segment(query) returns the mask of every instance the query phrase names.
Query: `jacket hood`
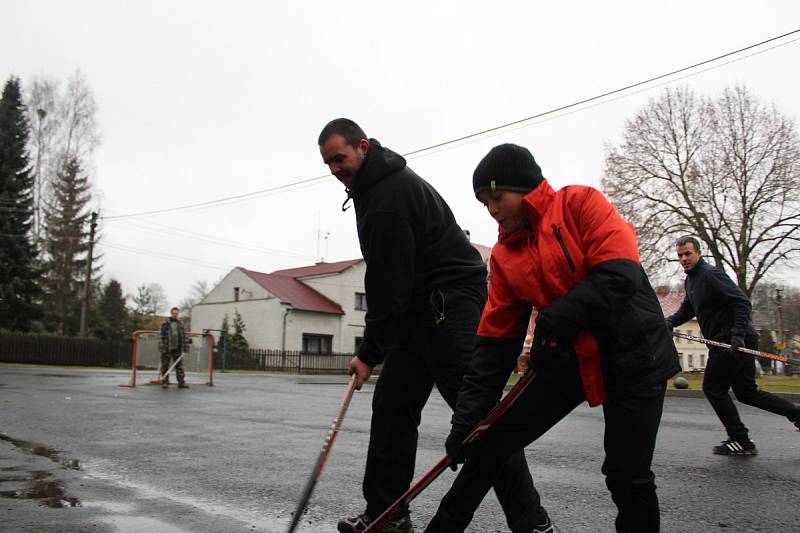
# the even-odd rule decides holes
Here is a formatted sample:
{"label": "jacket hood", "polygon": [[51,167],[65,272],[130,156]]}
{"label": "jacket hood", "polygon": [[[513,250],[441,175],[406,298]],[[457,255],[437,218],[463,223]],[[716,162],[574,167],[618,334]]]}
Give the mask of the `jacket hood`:
{"label": "jacket hood", "polygon": [[355,177],[352,190],[349,192],[349,196],[355,199],[366,192],[371,187],[388,176],[406,167],[406,160],[400,155],[382,146],[376,139],[369,138],[370,145],[363,163]]}

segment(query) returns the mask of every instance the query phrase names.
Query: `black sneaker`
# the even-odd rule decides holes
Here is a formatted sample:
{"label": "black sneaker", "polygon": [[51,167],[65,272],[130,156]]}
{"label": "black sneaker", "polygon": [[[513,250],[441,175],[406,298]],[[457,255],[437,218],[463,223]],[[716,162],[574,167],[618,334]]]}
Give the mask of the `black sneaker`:
{"label": "black sneaker", "polygon": [[740,440],[729,438],[728,440],[724,441],[719,445],[713,447],[713,453],[720,455],[745,456],[750,456],[757,455],[758,452],[754,443],[750,439]]}
{"label": "black sneaker", "polygon": [[189,385],[183,382],[182,382],[178,384],[178,388],[181,389],[189,388]]}
{"label": "black sneaker", "polygon": [[[373,521],[365,512],[355,517],[347,517],[343,518],[338,521],[337,528],[340,533],[359,533],[365,531]],[[377,533],[414,533],[414,529],[409,515],[385,522],[377,531]]]}
{"label": "black sneaker", "polygon": [[167,389],[169,386],[169,381],[163,381],[161,384],[161,386],[162,388]]}

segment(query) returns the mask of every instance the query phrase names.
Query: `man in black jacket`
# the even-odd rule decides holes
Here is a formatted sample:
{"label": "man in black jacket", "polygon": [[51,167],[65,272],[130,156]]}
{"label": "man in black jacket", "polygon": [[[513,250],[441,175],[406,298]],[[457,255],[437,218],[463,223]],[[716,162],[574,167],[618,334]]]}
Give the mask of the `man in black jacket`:
{"label": "man in black jacket", "polygon": [[751,303],[739,287],[720,269],[705,262],[701,256],[699,242],[694,237],[682,237],[677,242],[677,256],[686,274],[685,285],[685,297],[679,309],[671,316],[666,319],[668,327],[676,327],[696,316],[703,335],[707,339],[731,344],[730,351],[711,346],[703,380],[703,391],[725,428],[729,438],[713,448],[713,453],[723,455],[757,455],[757,448],[749,437],[748,433],[728,392],[732,388],[739,401],[773,413],[785,416],[800,429],[800,408],[777,396],[758,389],[755,379],[755,362],[753,357],[736,349],[742,347],[758,349],[758,334],[751,321]]}
{"label": "man in black jacket", "polygon": [[[436,190],[407,167],[405,159],[367,136],[355,122],[343,118],[330,121],[317,138],[321,156],[333,175],[346,187],[347,197],[342,210],[352,198],[361,250],[367,266],[365,281],[367,304],[363,340],[348,370],[357,377],[356,388],[361,388],[377,364],[384,363],[373,394],[369,447],[362,489],[367,508],[361,515],[340,519],[337,529],[343,533],[362,531],[409,488],[413,475],[421,412],[435,384],[448,405],[454,407],[463,372],[475,348],[475,332],[486,298],[486,268],[457,223],[450,209]],[[502,480],[493,486],[513,532],[531,531],[545,515],[522,452],[513,455],[503,466]],[[379,531],[403,533],[414,531],[407,508]]]}

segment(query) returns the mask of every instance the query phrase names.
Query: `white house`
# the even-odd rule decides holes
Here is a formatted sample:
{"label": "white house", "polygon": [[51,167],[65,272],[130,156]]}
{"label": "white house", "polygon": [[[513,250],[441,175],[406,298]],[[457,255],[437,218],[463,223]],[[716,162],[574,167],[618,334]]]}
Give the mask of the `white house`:
{"label": "white house", "polygon": [[362,258],[334,263],[320,263],[310,266],[264,273],[236,267],[201,301],[191,309],[192,330],[219,329],[226,313],[231,324],[235,311],[239,312],[246,327],[245,336],[252,348],[300,351],[307,353],[353,353],[363,334],[366,303],[364,280],[366,265]]}
{"label": "white house", "polygon": [[[673,339],[679,355],[681,367],[684,372],[698,371],[705,370],[708,348],[705,344],[680,338],[675,336]],[[665,318],[671,316],[680,306],[684,298],[684,291],[671,291],[667,288],[658,287],[656,293]],[[703,337],[696,317],[675,328],[676,332],[694,336]]]}

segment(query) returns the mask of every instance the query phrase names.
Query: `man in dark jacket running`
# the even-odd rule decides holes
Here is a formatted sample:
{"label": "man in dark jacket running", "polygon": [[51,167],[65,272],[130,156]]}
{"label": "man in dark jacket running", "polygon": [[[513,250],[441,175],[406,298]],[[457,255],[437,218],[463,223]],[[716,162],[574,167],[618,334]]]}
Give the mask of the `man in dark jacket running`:
{"label": "man in dark jacket running", "polygon": [[709,355],[703,378],[703,391],[726,430],[729,438],[713,448],[713,453],[723,455],[757,455],[757,449],[749,435],[729,394],[731,388],[739,401],[773,413],[785,416],[800,429],[800,408],[780,397],[758,389],[755,379],[755,361],[753,356],[737,351],[741,347],[758,349],[758,334],[753,326],[751,318],[751,303],[738,286],[720,269],[709,264],[701,257],[699,241],[692,237],[682,237],[677,241],[676,248],[678,258],[686,274],[685,285],[685,297],[679,309],[665,320],[670,328],[678,326],[696,316],[704,338],[731,344],[731,350],[709,347]]}
{"label": "man in dark jacket running", "polygon": [[[475,331],[486,297],[486,270],[476,249],[471,245],[444,200],[433,187],[408,168],[404,158],[366,136],[362,129],[350,119],[336,119],[327,124],[317,138],[321,156],[333,175],[346,186],[347,202],[353,200],[360,246],[367,266],[365,281],[367,308],[363,339],[356,356],[351,361],[348,373],[357,375],[356,388],[361,388],[376,364],[383,363],[373,396],[369,446],[362,488],[367,507],[361,515],[340,519],[337,530],[346,533],[362,531],[409,488],[413,476],[421,412],[435,384],[447,403],[453,408],[464,370],[475,348]],[[502,473],[494,487],[512,532],[532,531],[539,516],[545,516],[522,452],[512,455],[501,467]],[[414,530],[406,508],[382,528],[380,532],[407,533]]]}

